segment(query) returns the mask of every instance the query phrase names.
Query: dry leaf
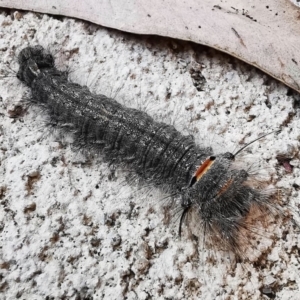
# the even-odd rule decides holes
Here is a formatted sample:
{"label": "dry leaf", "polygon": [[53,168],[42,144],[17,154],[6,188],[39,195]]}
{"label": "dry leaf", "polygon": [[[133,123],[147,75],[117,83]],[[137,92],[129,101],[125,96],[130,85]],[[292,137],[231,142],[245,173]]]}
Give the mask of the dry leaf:
{"label": "dry leaf", "polygon": [[87,1],[81,0],[76,1],[70,0],[53,0],[49,1],[43,0],[38,1],[2,0],[0,6],[79,18],[104,26],[138,34],[150,34],[170,37],[194,42],[209,46],[234,56],[260,69],[294,89],[300,91],[300,29],[299,25],[300,19],[300,9],[287,0],[268,1],[264,0],[227,1],[193,0],[184,1],[180,0],[152,0],[150,5],[148,0],[134,0],[122,1],[122,5],[119,0],[91,0]]}

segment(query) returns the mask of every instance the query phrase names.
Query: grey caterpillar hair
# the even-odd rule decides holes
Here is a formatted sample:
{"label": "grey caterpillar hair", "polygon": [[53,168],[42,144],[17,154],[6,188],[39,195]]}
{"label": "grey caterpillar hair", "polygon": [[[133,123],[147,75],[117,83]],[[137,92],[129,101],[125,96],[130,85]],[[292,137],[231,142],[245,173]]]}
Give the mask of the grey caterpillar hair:
{"label": "grey caterpillar hair", "polygon": [[184,136],[172,126],[161,122],[157,122],[144,112],[123,106],[115,100],[102,95],[97,95],[90,92],[88,88],[69,81],[67,73],[59,71],[55,66],[53,56],[46,51],[41,46],[25,47],[18,55],[19,69],[16,76],[31,89],[33,101],[47,110],[53,125],[64,130],[70,130],[74,132],[76,144],[80,147],[94,148],[102,153],[106,159],[117,165],[126,165],[145,181],[149,182],[169,193],[182,212],[179,222],[179,236],[182,236],[182,226],[187,220],[189,214],[192,210],[198,216],[198,223],[208,244],[218,244],[220,248],[231,251],[238,257],[243,257],[243,245],[241,241],[244,232],[248,230],[248,219],[254,211],[260,211],[267,214],[275,208],[273,193],[265,193],[263,188],[253,184],[251,176],[247,171],[241,168],[235,168],[233,164],[235,157],[249,145],[269,134],[265,134],[247,144],[233,154],[228,152],[215,155],[211,147],[202,147],[196,144],[192,136]]}

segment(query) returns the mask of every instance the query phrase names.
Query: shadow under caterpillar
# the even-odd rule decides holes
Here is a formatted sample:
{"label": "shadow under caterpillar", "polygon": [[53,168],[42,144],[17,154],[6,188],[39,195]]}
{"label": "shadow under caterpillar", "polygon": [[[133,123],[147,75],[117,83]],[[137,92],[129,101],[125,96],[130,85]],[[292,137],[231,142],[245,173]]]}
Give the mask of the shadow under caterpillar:
{"label": "shadow under caterpillar", "polygon": [[182,232],[182,226],[192,214],[197,216],[197,224],[203,233],[203,240],[208,244],[232,251],[236,256],[242,258],[246,239],[245,232],[251,232],[251,225],[248,219],[255,218],[256,212],[273,213],[273,193],[266,192],[263,186],[257,185],[246,170],[234,166],[235,158],[248,144],[234,154],[228,152],[216,155],[210,147],[203,147],[196,145],[192,136],[184,136],[172,126],[160,122],[156,122],[144,112],[123,106],[116,101],[103,95],[92,94],[89,89],[69,81],[66,72],[59,71],[55,66],[53,56],[39,46],[23,48],[18,57],[19,67],[17,77],[31,88],[33,101],[47,110],[51,119],[51,124],[74,132],[76,143],[81,147],[85,147],[99,149],[109,161],[117,165],[126,164],[141,178],[161,188],[170,194],[176,204],[180,205],[182,212],[179,223],[179,236]]}

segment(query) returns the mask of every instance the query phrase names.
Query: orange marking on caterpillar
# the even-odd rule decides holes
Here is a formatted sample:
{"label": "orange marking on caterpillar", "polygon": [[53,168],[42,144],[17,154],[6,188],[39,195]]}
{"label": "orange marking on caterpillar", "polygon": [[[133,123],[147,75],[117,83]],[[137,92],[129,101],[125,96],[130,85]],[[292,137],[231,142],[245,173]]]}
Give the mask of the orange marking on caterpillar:
{"label": "orange marking on caterpillar", "polygon": [[200,165],[196,171],[194,176],[193,176],[189,186],[191,187],[192,186],[198,181],[202,178],[202,177],[210,168],[214,162],[214,161],[216,157],[214,156],[210,156]]}
{"label": "orange marking on caterpillar", "polygon": [[194,176],[196,179],[196,181],[199,181],[202,177],[210,168],[214,162],[215,158],[214,156],[211,156],[205,160],[199,167],[196,171]]}
{"label": "orange marking on caterpillar", "polygon": [[217,197],[221,195],[222,194],[227,191],[227,190],[231,185],[233,181],[232,179],[229,179],[221,188],[218,192],[217,195]]}

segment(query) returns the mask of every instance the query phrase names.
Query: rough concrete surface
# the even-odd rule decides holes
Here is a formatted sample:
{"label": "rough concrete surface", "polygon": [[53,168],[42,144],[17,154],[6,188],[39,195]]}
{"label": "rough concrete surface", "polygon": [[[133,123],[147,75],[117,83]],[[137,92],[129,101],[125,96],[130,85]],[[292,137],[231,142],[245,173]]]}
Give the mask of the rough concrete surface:
{"label": "rough concrete surface", "polygon": [[[292,220],[299,222],[300,163],[299,158],[299,95],[254,68],[228,56],[195,44],[157,37],[137,36],[103,28],[78,20],[14,11],[3,11],[0,16],[0,50],[1,54],[0,117],[0,299],[271,299],[300,299],[299,260],[299,228]],[[14,75],[18,68],[17,55],[23,47],[41,44],[55,55],[58,68],[69,70],[71,80],[87,86],[94,92],[111,96],[125,105],[143,110],[158,120],[171,124],[185,134],[192,134],[198,143],[213,145],[217,152],[226,150],[233,151],[262,134],[280,128],[280,134],[272,134],[248,147],[240,158],[260,175],[269,180],[280,195],[280,205],[283,210],[289,209],[293,216],[282,222],[275,220],[269,229],[272,238],[262,238],[257,250],[261,254],[251,257],[251,247],[247,253],[249,259],[242,263],[233,261],[231,254],[199,247],[196,239],[191,238],[186,227],[182,238],[178,239],[178,215],[168,207],[165,194],[150,186],[140,186],[129,180],[127,170],[110,165],[92,153],[80,153],[72,148],[72,138],[57,132],[49,132],[46,115],[34,106],[29,106],[25,100],[31,93]]]}

